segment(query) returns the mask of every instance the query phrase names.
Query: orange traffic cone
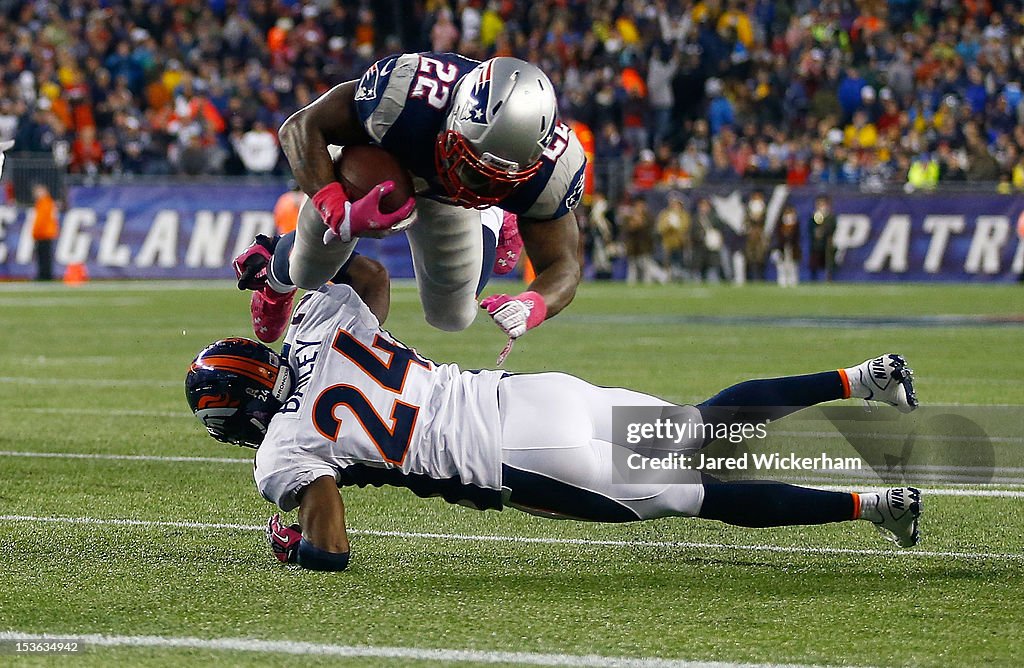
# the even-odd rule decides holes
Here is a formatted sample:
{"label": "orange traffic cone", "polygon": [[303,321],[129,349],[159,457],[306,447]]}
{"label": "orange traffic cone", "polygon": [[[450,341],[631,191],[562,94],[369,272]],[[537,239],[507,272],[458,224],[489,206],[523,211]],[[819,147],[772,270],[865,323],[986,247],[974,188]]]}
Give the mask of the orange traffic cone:
{"label": "orange traffic cone", "polygon": [[63,282],[67,285],[81,285],[88,281],[88,273],[85,264],[79,263],[75,263],[67,265],[63,278]]}

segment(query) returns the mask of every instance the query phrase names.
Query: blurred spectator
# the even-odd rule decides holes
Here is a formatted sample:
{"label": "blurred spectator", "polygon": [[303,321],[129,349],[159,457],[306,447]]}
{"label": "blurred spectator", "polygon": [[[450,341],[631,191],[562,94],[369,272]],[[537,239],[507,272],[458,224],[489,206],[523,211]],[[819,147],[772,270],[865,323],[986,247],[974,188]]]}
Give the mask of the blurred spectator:
{"label": "blurred spectator", "polygon": [[672,129],[673,108],[675,104],[672,82],[679,65],[679,55],[669,44],[660,44],[655,49],[647,66],[647,88],[649,92],[648,104],[651,111],[650,116],[651,138],[652,144],[658,145],[668,138]]}
{"label": "blurred spectator", "polygon": [[908,190],[933,190],[937,186],[940,175],[940,163],[927,152],[923,152],[912,160],[907,176],[907,184]]}
{"label": "blurred spectator", "polygon": [[769,249],[769,241],[766,229],[767,207],[764,191],[756,190],[750,194],[747,204],[743,231],[745,236],[743,252],[748,280],[764,281]]}
{"label": "blurred spectator", "polygon": [[799,267],[802,256],[801,247],[799,218],[795,207],[788,203],[784,208],[775,230],[775,240],[772,257],[776,266],[778,284],[782,287],[795,287],[799,282]]}
{"label": "blurred spectator", "polygon": [[651,189],[660,183],[662,179],[662,167],[655,161],[655,152],[649,149],[645,149],[640,152],[639,160],[634,167],[632,176],[631,187],[634,192],[639,192]]}
{"label": "blurred spectator", "polygon": [[32,227],[32,234],[37,265],[37,271],[36,280],[43,281],[53,280],[53,262],[54,242],[59,233],[56,204],[47,187],[40,183],[33,185],[34,209],[34,217]]}
{"label": "blurred spectator", "polygon": [[710,160],[708,156],[699,150],[699,144],[696,139],[691,139],[687,144],[686,148],[679,159],[679,169],[681,174],[685,174],[690,183],[676,183],[680,187],[688,187],[691,185],[698,185],[703,182],[710,166]]}
{"label": "blurred spectator", "polygon": [[656,230],[659,236],[662,255],[662,266],[670,279],[675,280],[682,280],[685,276],[685,271],[690,265],[689,256],[691,233],[691,219],[690,214],[685,208],[682,197],[674,192],[669,194],[666,208],[659,213],[656,219]]}
{"label": "blurred spectator", "polygon": [[203,138],[197,134],[193,134],[189,137],[187,145],[180,150],[178,158],[178,166],[184,174],[195,176],[211,173],[214,162],[211,152],[211,147],[203,142]]}
{"label": "blurred spectator", "polygon": [[254,174],[269,173],[275,168],[279,157],[279,151],[276,136],[260,121],[255,121],[251,129],[234,140],[233,145],[247,172]]}
{"label": "blurred spectator", "polygon": [[606,280],[612,278],[612,260],[619,254],[615,241],[615,227],[608,201],[602,192],[596,192],[593,196],[585,230],[585,252],[590,258],[597,280]]}
{"label": "blurred spectator", "polygon": [[717,136],[724,127],[731,126],[735,121],[735,114],[732,104],[724,94],[722,81],[716,78],[712,78],[707,81],[705,92],[710,101],[708,108],[707,117],[712,136]]}
{"label": "blurred spectator", "polygon": [[811,243],[810,268],[812,280],[819,280],[823,277],[827,281],[831,281],[834,274],[836,259],[836,250],[833,242],[836,226],[836,217],[832,211],[831,200],[827,195],[819,195],[815,200],[814,208],[809,222]]}
{"label": "blurred spectator", "polygon": [[846,127],[844,131],[844,144],[847,148],[856,149],[874,149],[878,140],[878,132],[876,126],[869,120],[869,116],[867,111],[863,109],[859,109],[853,113],[851,121]]}
{"label": "blurred spectator", "polygon": [[998,163],[990,153],[986,144],[980,136],[975,136],[967,139],[967,157],[969,165],[966,175],[967,181],[984,182],[992,182],[999,178],[1000,170]]}
{"label": "blurred spectator", "polygon": [[452,20],[452,13],[446,6],[438,14],[436,21],[431,29],[431,50],[439,52],[450,52],[455,50],[459,37],[459,32]]}
{"label": "blurred spectator", "polygon": [[639,198],[623,206],[624,220],[623,239],[627,261],[627,284],[634,284],[639,281],[645,284],[655,281],[663,284],[667,279],[667,273],[654,261],[654,228],[644,199]]}
{"label": "blurred spectator", "polygon": [[79,131],[78,136],[72,145],[70,171],[74,173],[95,174],[99,172],[103,164],[104,149],[96,136],[96,128],[92,126],[86,126]]}
{"label": "blurred spectator", "polygon": [[722,279],[723,229],[724,225],[716,213],[710,200],[706,197],[701,197],[697,202],[691,228],[692,252],[692,266],[695,275],[705,282],[712,278],[717,281]]}

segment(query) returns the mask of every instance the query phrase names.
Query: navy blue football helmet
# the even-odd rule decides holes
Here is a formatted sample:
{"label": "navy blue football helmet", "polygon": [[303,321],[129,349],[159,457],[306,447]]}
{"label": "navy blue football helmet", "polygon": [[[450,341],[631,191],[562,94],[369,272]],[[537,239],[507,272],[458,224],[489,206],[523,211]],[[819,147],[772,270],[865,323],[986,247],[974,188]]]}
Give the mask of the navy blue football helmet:
{"label": "navy blue football helmet", "polygon": [[271,419],[282,406],[292,389],[293,376],[286,362],[275,352],[263,344],[244,338],[229,338],[215,342],[201,351],[192,363],[185,379],[185,393],[189,406],[214,439],[224,442],[257,449],[265,436]]}

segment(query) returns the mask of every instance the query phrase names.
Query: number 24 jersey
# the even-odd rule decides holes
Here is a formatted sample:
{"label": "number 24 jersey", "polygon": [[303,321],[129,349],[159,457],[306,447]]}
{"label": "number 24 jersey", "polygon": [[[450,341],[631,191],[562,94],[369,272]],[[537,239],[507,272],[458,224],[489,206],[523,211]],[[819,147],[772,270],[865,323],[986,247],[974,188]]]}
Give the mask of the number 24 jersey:
{"label": "number 24 jersey", "polygon": [[287,511],[296,508],[300,491],[318,477],[333,475],[339,486],[391,484],[406,487],[421,496],[443,496],[447,501],[485,508],[501,508],[501,435],[496,386],[505,373],[492,371],[463,371],[455,364],[436,364],[403,345],[380,327],[376,318],[348,285],[330,285],[307,294],[296,308],[282,353],[296,376],[293,392],[270,425],[256,456],[255,478],[262,496]]}

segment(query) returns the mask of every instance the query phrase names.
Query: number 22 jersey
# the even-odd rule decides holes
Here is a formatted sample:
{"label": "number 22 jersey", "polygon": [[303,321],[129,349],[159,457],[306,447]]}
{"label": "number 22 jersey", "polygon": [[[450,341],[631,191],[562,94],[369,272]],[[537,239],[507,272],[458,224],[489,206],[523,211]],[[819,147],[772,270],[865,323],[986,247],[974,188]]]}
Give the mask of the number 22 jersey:
{"label": "number 22 jersey", "polygon": [[287,512],[297,507],[300,490],[321,476],[332,475],[340,486],[393,485],[406,487],[421,496],[442,496],[447,501],[482,508],[501,508],[501,435],[496,386],[505,373],[493,371],[463,371],[455,364],[437,364],[425,359],[381,329],[375,316],[348,285],[329,285],[307,294],[296,308],[282,353],[296,376],[292,394],[272,421],[256,456],[255,480],[261,495]]}
{"label": "number 22 jersey", "polygon": [[[435,144],[448,116],[454,89],[480,62],[452,53],[426,52],[391,55],[372,64],[359,80],[354,96],[357,115],[373,141],[392,153],[415,176],[427,184],[426,191],[416,188],[423,195],[445,203],[444,189],[438,184],[435,160]],[[568,126],[559,122],[549,143],[541,158],[541,166],[537,173],[497,204],[502,209],[534,220],[549,220],[559,218],[578,206],[584,191],[586,158],[580,142]],[[466,83],[480,86],[483,95],[488,80]]]}

